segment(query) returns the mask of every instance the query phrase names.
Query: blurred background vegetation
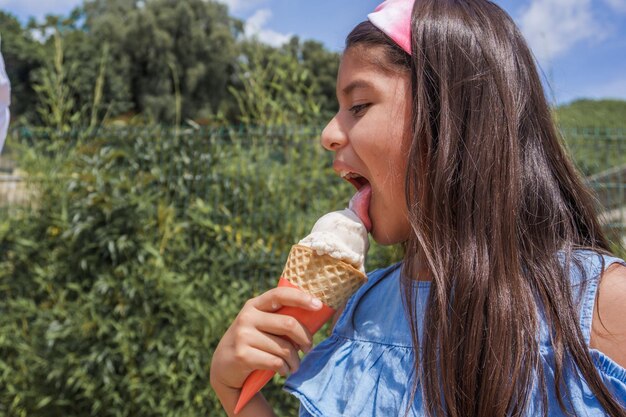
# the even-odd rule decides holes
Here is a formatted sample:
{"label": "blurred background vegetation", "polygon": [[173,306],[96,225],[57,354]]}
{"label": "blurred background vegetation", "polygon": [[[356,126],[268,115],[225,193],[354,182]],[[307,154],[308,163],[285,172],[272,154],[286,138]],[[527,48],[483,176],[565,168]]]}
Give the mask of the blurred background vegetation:
{"label": "blurred background vegetation", "polygon": [[[209,366],[213,349],[245,300],[275,285],[290,246],[307,233],[317,217],[327,211],[343,208],[353,189],[331,172],[332,157],[317,144],[323,123],[336,111],[335,78],[340,57],[317,42],[295,38],[278,49],[243,36],[243,23],[231,17],[225,5],[205,0],[88,0],[68,16],[48,16],[44,22],[22,23],[0,10],[2,48],[13,89],[13,127],[0,163],[0,416],[224,416],[209,386]],[[626,101],[579,101],[554,109],[554,117],[580,170],[597,193],[606,226],[619,253],[623,232]],[[298,402],[280,391],[283,380],[278,376],[264,391],[280,416],[295,416]],[[399,259],[399,248],[373,246],[367,263],[370,271]]]}
{"label": "blurred background vegetation", "polygon": [[[243,36],[243,22],[229,16],[227,6],[217,2],[200,0],[170,1],[88,0],[68,16],[48,16],[42,23],[32,20],[25,25],[9,14],[0,11],[0,28],[3,41],[3,52],[15,99],[12,108],[17,125],[43,124],[65,129],[94,121],[108,125],[157,123],[168,125],[191,120],[201,125],[245,122],[242,106],[256,105],[258,111],[266,110],[263,106],[292,105],[284,100],[291,94],[303,96],[316,106],[312,113],[305,105],[294,109],[292,123],[308,123],[321,116],[327,117],[335,109],[334,84],[339,59],[338,54],[328,51],[319,41],[302,41],[295,37],[278,49]],[[247,87],[266,90],[273,102],[249,103],[242,95]],[[49,120],[50,113],[63,112]],[[272,71],[271,78],[263,72]],[[265,119],[254,122],[269,122]]]}

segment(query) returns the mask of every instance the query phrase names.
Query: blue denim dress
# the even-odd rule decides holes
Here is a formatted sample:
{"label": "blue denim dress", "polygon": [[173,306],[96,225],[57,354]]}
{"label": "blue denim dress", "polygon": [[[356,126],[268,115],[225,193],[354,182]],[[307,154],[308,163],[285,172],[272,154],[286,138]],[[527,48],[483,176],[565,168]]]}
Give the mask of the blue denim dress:
{"label": "blue denim dress", "polygon": [[[404,414],[410,402],[409,416],[425,416],[420,386],[411,402],[411,387],[414,376],[414,356],[409,325],[402,303],[400,285],[400,263],[384,269],[372,272],[367,283],[349,300],[330,337],[314,348],[303,360],[299,370],[288,378],[284,389],[297,397],[301,401],[300,417],[400,416]],[[582,262],[584,273],[572,265],[570,275],[575,295],[585,275],[587,284],[580,300],[580,326],[588,344],[589,342],[594,303],[603,259],[605,268],[616,262],[625,264],[623,260],[598,254],[590,251],[577,251],[574,256]],[[615,395],[626,403],[626,370],[601,352],[591,348],[592,358],[604,382]],[[579,416],[602,416],[606,415],[584,380],[570,376],[565,382],[572,396],[572,406]],[[548,416],[565,416],[558,405],[553,377],[553,353],[548,336],[548,329],[544,321],[542,326],[541,353],[548,393]],[[418,293],[417,316],[423,318],[430,282],[415,282]],[[528,416],[540,415],[540,409],[532,409],[532,404]],[[541,399],[538,388],[535,392],[536,400]],[[421,335],[421,323],[418,329]]]}

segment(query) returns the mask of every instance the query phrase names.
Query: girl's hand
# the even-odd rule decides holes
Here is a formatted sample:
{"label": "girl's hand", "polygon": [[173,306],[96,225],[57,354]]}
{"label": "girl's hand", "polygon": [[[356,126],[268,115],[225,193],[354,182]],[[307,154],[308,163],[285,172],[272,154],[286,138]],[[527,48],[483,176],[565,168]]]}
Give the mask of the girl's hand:
{"label": "girl's hand", "polygon": [[273,370],[284,376],[297,370],[300,363],[298,349],[308,353],[312,345],[312,336],[302,324],[292,317],[275,312],[284,306],[299,307],[307,310],[316,311],[322,307],[322,303],[299,289],[282,287],[272,289],[255,298],[248,300],[217,346],[213,356],[210,371],[211,385],[216,389],[220,387],[234,389],[240,389],[248,375],[256,369]]}

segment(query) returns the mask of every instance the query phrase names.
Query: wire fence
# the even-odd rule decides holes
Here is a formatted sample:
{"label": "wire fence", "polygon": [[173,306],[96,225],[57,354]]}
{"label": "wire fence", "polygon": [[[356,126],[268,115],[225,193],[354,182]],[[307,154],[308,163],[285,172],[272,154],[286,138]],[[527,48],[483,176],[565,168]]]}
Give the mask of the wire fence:
{"label": "wire fence", "polygon": [[[61,135],[43,131],[16,131],[10,139],[16,142],[16,153],[31,154],[20,168],[29,173],[2,183],[5,188],[4,213],[38,207],[40,195],[49,202],[43,206],[68,213],[69,220],[63,224],[69,229],[82,227],[71,220],[72,216],[91,216],[94,208],[85,206],[98,205],[97,210],[106,212],[107,222],[123,222],[124,211],[118,209],[121,200],[132,200],[141,212],[150,217],[141,220],[165,229],[175,225],[159,245],[168,245],[165,241],[182,238],[177,226],[184,228],[185,245],[193,252],[213,254],[211,264],[220,269],[211,274],[244,277],[258,287],[279,274],[290,246],[308,233],[315,220],[321,213],[344,208],[353,191],[351,186],[335,175],[332,169],[332,155],[319,146],[320,127],[286,128],[259,128],[240,127],[196,130],[146,129],[117,129],[89,133],[73,132]],[[59,203],[49,203],[50,189],[63,188],[53,192]]]}
{"label": "wire fence", "polygon": [[[98,156],[89,152],[114,152],[112,165],[121,172],[134,173],[137,182],[145,181],[167,201],[183,212],[198,199],[220,213],[222,221],[234,230],[249,230],[248,239],[258,238],[253,232],[262,223],[285,220],[275,225],[294,238],[304,233],[313,217],[305,207],[317,213],[339,208],[346,202],[341,200],[349,194],[349,188],[331,172],[332,155],[319,146],[320,126],[295,128],[281,127],[250,128],[241,126],[202,129],[176,130],[157,128],[137,128],[111,129],[87,132],[78,130],[60,135],[49,130],[21,129],[13,132],[12,139],[23,144],[50,143],[48,147],[39,147],[42,159],[54,160],[76,148],[82,148],[82,159],[94,158],[90,163],[85,163],[85,172],[75,172],[74,175],[98,175],[101,171],[91,171]],[[596,128],[561,130],[568,150],[589,186],[597,196],[603,223],[614,240],[623,238],[626,232],[626,130]],[[45,181],[64,182],[72,179],[58,177],[67,171],[31,177],[14,162],[7,162],[5,158],[0,164],[0,212],[9,213],[12,207],[36,205],[38,183]]]}
{"label": "wire fence", "polygon": [[594,128],[562,130],[569,152],[588,185],[594,192],[598,201],[600,218],[610,239],[622,247],[626,247],[626,130],[595,127]]}

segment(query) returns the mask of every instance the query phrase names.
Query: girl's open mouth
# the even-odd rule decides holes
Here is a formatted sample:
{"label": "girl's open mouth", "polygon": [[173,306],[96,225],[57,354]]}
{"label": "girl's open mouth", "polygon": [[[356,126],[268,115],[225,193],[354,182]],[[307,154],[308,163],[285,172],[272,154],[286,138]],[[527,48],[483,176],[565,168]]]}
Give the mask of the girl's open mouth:
{"label": "girl's open mouth", "polygon": [[369,182],[366,178],[355,173],[350,173],[349,173],[342,175],[342,177],[352,184],[357,190],[359,190],[364,186],[369,184]]}
{"label": "girl's open mouth", "polygon": [[356,213],[364,225],[368,232],[372,230],[372,223],[369,214],[369,208],[372,192],[371,183],[364,177],[354,173],[348,173],[341,176],[357,188],[357,192],[350,201],[349,208]]}

